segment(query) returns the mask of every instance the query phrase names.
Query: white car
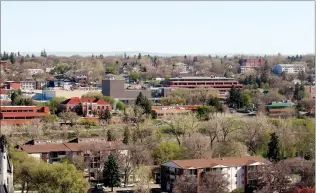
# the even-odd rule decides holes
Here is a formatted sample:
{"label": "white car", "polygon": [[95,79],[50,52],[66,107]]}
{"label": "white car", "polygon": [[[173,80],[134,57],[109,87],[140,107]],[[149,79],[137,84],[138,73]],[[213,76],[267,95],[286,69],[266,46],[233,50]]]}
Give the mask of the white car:
{"label": "white car", "polygon": [[121,183],[121,187],[134,187],[136,185],[134,184],[129,184]]}

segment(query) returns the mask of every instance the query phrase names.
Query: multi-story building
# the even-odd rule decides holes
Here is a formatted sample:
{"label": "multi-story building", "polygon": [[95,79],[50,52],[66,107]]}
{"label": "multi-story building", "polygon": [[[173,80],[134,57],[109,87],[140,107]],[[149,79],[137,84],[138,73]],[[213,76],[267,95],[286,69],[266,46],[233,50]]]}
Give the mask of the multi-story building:
{"label": "multi-story building", "polygon": [[302,71],[303,72],[305,72],[305,66],[301,64],[276,64],[273,68],[273,72],[276,74],[282,74],[284,72],[288,74],[296,74]]}
{"label": "multi-story building", "polygon": [[43,106],[0,106],[0,123],[3,124],[22,124],[28,122],[36,122],[40,120],[40,118],[50,113],[49,107]]}
{"label": "multi-story building", "polygon": [[197,183],[199,183],[204,174],[208,172],[215,171],[221,171],[224,175],[229,183],[227,188],[231,191],[238,188],[245,188],[245,184],[251,184],[252,179],[249,177],[248,172],[252,169],[256,167],[265,165],[270,163],[267,160],[259,156],[244,156],[240,157],[215,158],[203,159],[181,160],[174,160],[161,164],[161,190],[171,193],[175,180],[179,178],[182,175],[192,175],[196,177]]}
{"label": "multi-story building", "polygon": [[132,89],[128,88],[125,84],[126,81],[124,77],[108,74],[102,82],[102,94],[106,96],[110,96],[126,103],[130,103],[136,99],[140,92],[149,99],[155,101],[159,100],[160,97],[164,96],[164,88],[160,87],[161,88],[152,88],[146,89],[148,88]]}
{"label": "multi-story building", "polygon": [[35,90],[36,88],[36,81],[31,81],[33,80],[29,81],[22,81],[20,82],[21,86],[21,89],[24,90]]}
{"label": "multi-story building", "polygon": [[219,91],[219,95],[223,97],[227,95],[233,85],[237,88],[241,88],[244,86],[237,81],[232,78],[221,77],[217,77],[213,76],[215,77],[183,77],[171,78],[169,79],[169,83],[170,87],[175,88],[196,88],[200,87],[209,88],[214,88],[218,90]]}
{"label": "multi-story building", "polygon": [[287,101],[285,102],[273,102],[267,105],[266,106],[267,111],[267,115],[271,117],[287,117],[293,114],[294,112],[294,108],[293,110],[294,104],[291,103]]}
{"label": "multi-story building", "polygon": [[72,97],[62,102],[61,105],[65,111],[80,112],[82,112],[83,116],[88,117],[99,115],[100,115],[100,113],[105,111],[107,108],[111,111],[112,109],[111,104],[108,102],[102,99],[92,98],[86,97],[82,98],[76,97]]}
{"label": "multi-story building", "polygon": [[102,164],[104,163],[105,159],[111,152],[120,154],[121,155],[127,155],[129,149],[122,142],[116,141],[108,141],[103,138],[77,138],[67,141],[63,139],[58,139],[36,140],[32,140],[20,146],[16,147],[28,153],[29,155],[38,159],[41,159],[48,163],[52,164],[58,162],[64,158],[72,159],[77,156],[83,157],[85,165],[85,171],[88,172],[90,177],[96,177],[101,170],[102,172]]}
{"label": "multi-story building", "polygon": [[13,183],[13,165],[10,160],[9,153],[8,155],[8,150],[7,146],[5,142],[4,136],[1,136],[0,139],[0,192],[3,193],[12,193],[14,192]]}
{"label": "multi-story building", "polygon": [[239,62],[238,62],[240,66],[239,66],[241,74],[242,73],[244,73],[251,69],[258,68],[262,67],[264,63],[264,60],[261,58],[246,58],[244,59],[240,59]]}

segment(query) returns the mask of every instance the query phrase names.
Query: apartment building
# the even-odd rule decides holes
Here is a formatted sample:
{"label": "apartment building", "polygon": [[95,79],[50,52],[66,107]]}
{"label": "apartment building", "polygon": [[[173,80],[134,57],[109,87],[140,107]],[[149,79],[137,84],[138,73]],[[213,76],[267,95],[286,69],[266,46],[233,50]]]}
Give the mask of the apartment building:
{"label": "apartment building", "polygon": [[43,106],[0,106],[0,123],[3,124],[23,124],[29,122],[36,122],[40,120],[40,118],[46,115],[50,114],[50,112],[49,107]]}
{"label": "apartment building", "polygon": [[244,86],[237,81],[232,78],[220,77],[213,76],[211,77],[182,77],[170,78],[169,81],[169,86],[173,88],[196,88],[200,87],[207,88],[214,88],[218,90],[219,92],[219,96],[224,97],[227,95],[233,85],[237,88],[241,88]]}
{"label": "apartment building", "polygon": [[84,158],[85,168],[85,172],[89,173],[89,177],[96,177],[98,173],[102,170],[102,165],[107,157],[111,153],[117,153],[121,155],[127,155],[128,149],[126,145],[121,142],[117,141],[108,141],[104,138],[75,138],[71,140],[57,139],[40,139],[31,140],[23,145],[15,147],[26,152],[30,155],[38,159],[41,159],[48,163],[52,164],[58,162],[64,158],[70,159],[70,160],[77,156],[80,156]]}
{"label": "apartment building", "polygon": [[256,167],[265,165],[270,163],[267,160],[259,156],[244,156],[240,157],[233,157],[215,158],[203,159],[181,160],[174,160],[161,164],[161,189],[169,193],[172,193],[173,183],[182,175],[192,175],[196,177],[197,183],[199,183],[203,175],[208,172],[215,171],[220,171],[224,174],[227,179],[229,183],[228,189],[231,191],[240,188],[245,188],[245,185],[252,183],[253,180],[249,177],[248,172]]}
{"label": "apartment building", "polygon": [[282,74],[284,72],[288,74],[296,74],[300,72],[301,71],[305,72],[305,66],[301,64],[275,64],[273,68],[273,72],[276,74]]}
{"label": "apartment building", "polygon": [[111,111],[112,109],[111,104],[108,102],[102,99],[92,98],[86,97],[82,98],[76,97],[72,97],[62,102],[61,105],[65,110],[65,111],[82,112],[83,116],[87,117],[91,117],[95,115],[100,115],[100,113],[104,112],[107,108]]}
{"label": "apartment building", "polygon": [[12,193],[14,192],[13,181],[13,165],[10,160],[8,149],[8,148],[5,142],[4,136],[1,136],[0,139],[0,192],[7,193]]}

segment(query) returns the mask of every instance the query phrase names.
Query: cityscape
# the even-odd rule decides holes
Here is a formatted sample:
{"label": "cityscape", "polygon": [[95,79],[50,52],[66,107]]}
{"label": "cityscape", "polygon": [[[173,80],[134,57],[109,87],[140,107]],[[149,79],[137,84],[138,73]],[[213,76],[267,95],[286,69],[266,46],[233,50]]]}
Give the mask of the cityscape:
{"label": "cityscape", "polygon": [[[308,27],[316,11],[307,9],[312,4],[307,2],[118,2],[1,2],[0,109],[0,193],[220,193],[315,193],[315,54],[309,43],[316,37]],[[280,24],[270,16],[263,16],[262,12],[268,12],[281,20],[285,18],[296,18],[303,30],[296,36],[291,32],[284,37],[280,34],[291,28],[293,24]],[[277,26],[275,30],[285,30],[272,36],[266,31],[257,33],[258,45],[247,39],[249,29],[260,25],[251,21],[259,22],[262,27]],[[240,18],[250,19],[239,28],[243,33],[231,31],[219,33],[208,27],[207,21],[216,23],[223,28],[236,22]],[[250,10],[260,4],[262,8],[253,20]],[[244,42],[243,46],[226,35],[240,35]],[[216,11],[225,7],[232,12],[225,16]],[[184,36],[179,32],[180,27],[189,41],[176,45]],[[17,26],[15,22],[30,20],[28,25]],[[154,16],[165,6],[165,16]],[[234,14],[239,6],[244,12],[234,18]],[[135,27],[129,21],[144,18]],[[287,37],[292,37],[293,41],[279,46]],[[299,10],[300,16],[288,14],[293,9]],[[119,10],[122,15],[111,18],[115,10]],[[91,8],[85,19],[81,11]],[[209,37],[216,34],[222,43]],[[170,9],[170,5],[179,6],[179,10]],[[189,27],[181,27],[184,19]],[[158,38],[148,39],[148,33]],[[102,8],[106,8],[104,15],[100,15]],[[265,39],[270,45],[258,40]],[[97,51],[86,50],[95,47]],[[60,8],[60,13],[55,12],[56,8]],[[77,38],[84,39],[78,44]],[[295,38],[301,38],[300,42],[296,42]],[[186,14],[190,10],[194,15]],[[213,15],[219,18],[215,21]],[[227,44],[225,49],[221,44]]]}

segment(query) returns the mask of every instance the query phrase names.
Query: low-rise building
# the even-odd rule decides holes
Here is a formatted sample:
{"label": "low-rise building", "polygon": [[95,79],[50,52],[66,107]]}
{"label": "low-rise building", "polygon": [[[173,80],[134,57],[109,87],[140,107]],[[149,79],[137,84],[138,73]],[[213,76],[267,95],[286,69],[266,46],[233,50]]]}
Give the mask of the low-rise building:
{"label": "low-rise building", "polygon": [[41,74],[39,73],[44,73],[44,70],[42,69],[27,69],[27,70],[30,75]]}
{"label": "low-rise building", "polygon": [[267,115],[271,117],[287,117],[293,115],[294,111],[294,104],[293,104],[288,101],[284,102],[273,102],[267,105],[266,106],[267,111]]}
{"label": "low-rise building", "polygon": [[85,165],[85,171],[89,173],[89,177],[97,177],[102,170],[104,162],[107,157],[111,152],[120,154],[121,155],[127,155],[128,149],[126,145],[119,141],[108,141],[104,138],[77,138],[70,140],[66,141],[62,139],[57,139],[53,140],[49,139],[45,140],[32,140],[28,142],[23,145],[16,147],[28,153],[29,155],[39,159],[41,159],[48,163],[52,164],[58,162],[64,158],[70,159],[70,160],[78,156],[83,157]]}
{"label": "low-rise building", "polygon": [[273,68],[273,72],[276,74],[282,74],[284,72],[288,74],[296,74],[302,71],[303,72],[305,72],[305,66],[302,64],[275,64]]}
{"label": "low-rise building", "polygon": [[68,111],[77,112],[81,112],[83,116],[87,117],[98,116],[108,108],[110,111],[112,110],[111,103],[108,102],[102,99],[92,98],[86,97],[82,98],[76,97],[72,97],[62,102],[61,105],[64,109],[64,110],[68,112]]}
{"label": "low-rise building", "polygon": [[231,157],[202,159],[182,160],[174,160],[161,164],[161,190],[170,193],[172,193],[173,185],[176,179],[183,175],[192,175],[196,177],[197,183],[199,183],[204,174],[208,172],[215,171],[221,171],[225,176],[229,184],[227,188],[231,191],[240,188],[245,188],[245,185],[251,183],[252,179],[249,177],[248,172],[252,169],[259,166],[263,166],[270,163],[270,162],[263,158],[259,156],[243,156],[239,157]]}
{"label": "low-rise building", "polygon": [[21,124],[29,122],[35,122],[39,121],[41,117],[48,115],[50,112],[49,107],[43,106],[0,106],[0,123],[3,124]]}

